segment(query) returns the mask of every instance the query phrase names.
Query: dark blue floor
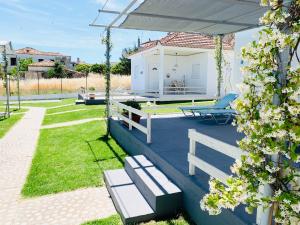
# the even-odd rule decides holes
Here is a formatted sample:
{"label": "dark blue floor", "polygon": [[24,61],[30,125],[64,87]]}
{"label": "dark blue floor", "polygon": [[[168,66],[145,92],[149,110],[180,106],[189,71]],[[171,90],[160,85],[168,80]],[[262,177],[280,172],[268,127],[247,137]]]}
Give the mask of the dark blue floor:
{"label": "dark blue floor", "polygon": [[[235,127],[228,125],[218,125],[211,121],[202,121],[196,118],[186,117],[177,117],[175,118],[162,118],[152,119],[152,144],[148,146],[161,157],[172,165],[183,174],[191,179],[204,190],[208,191],[208,184],[209,176],[205,173],[203,171],[197,170],[195,176],[191,178],[188,173],[188,167],[187,156],[189,149],[188,129],[195,129],[199,132],[222,141],[229,144],[237,146],[237,141],[241,139],[243,135],[237,132]],[[230,174],[230,167],[234,161],[233,159],[209,148],[203,145],[197,144],[196,155],[207,162],[227,173]],[[240,207],[236,209],[234,214],[236,214],[245,221],[251,223],[255,221],[255,215],[249,215],[244,212],[244,207]],[[146,143],[146,135],[136,129],[133,129],[132,134],[139,139]],[[145,124],[144,119],[140,123]]]}

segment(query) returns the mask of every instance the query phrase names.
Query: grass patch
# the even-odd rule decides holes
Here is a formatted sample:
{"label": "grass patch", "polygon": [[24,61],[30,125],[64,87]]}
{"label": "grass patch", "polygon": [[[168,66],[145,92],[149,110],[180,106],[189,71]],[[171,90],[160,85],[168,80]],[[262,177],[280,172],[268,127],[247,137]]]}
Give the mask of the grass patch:
{"label": "grass patch", "polygon": [[75,104],[76,99],[72,98],[73,99],[63,99],[57,102],[38,102],[37,100],[35,104],[35,102],[31,103],[21,102],[22,107],[23,106],[38,107],[46,107],[44,108],[55,107],[60,106],[68,104],[72,104],[76,105]]}
{"label": "grass patch", "polygon": [[112,139],[106,140],[102,138],[105,134],[106,128],[105,122],[101,121],[97,121],[69,127],[50,129],[45,129],[41,130],[38,146],[35,155],[33,159],[31,168],[25,184],[22,191],[22,195],[26,197],[38,196],[66,191],[70,191],[80,188],[103,185],[103,179],[102,174],[104,170],[119,168],[123,167],[124,159],[126,154],[118,144]]}
{"label": "grass patch", "polygon": [[[143,111],[149,113],[156,115],[154,114],[166,114],[179,113],[183,112],[179,109],[178,109],[179,107],[188,106],[192,106],[192,103],[190,102],[183,102],[179,103],[168,103],[156,105],[152,105],[153,107],[153,109],[151,109],[151,107],[147,107],[147,103],[143,103],[142,106],[142,107],[146,107],[148,108],[144,108]],[[194,105],[197,106],[202,106],[211,105],[215,102],[213,101],[202,101],[198,102],[195,102]],[[155,108],[156,107],[158,108]]]}
{"label": "grass patch", "polygon": [[16,124],[23,116],[23,114],[18,114],[16,115],[11,115],[10,118],[0,119],[0,138],[1,138]]}
{"label": "grass patch", "polygon": [[[104,117],[105,113],[105,109],[103,105],[99,105],[101,106],[90,106],[80,107],[88,110],[77,111],[73,112],[69,112],[61,114],[51,115],[46,115],[44,118],[43,125],[47,125],[52,124],[66,122],[72,121],[85,119],[92,118],[100,118]],[[71,109],[73,110],[77,108],[75,107]],[[60,112],[58,111],[56,110],[56,112]],[[64,110],[67,111],[69,110]]]}
{"label": "grass patch", "polygon": [[[24,113],[28,111],[28,109],[23,108],[19,109],[15,107],[10,106],[12,107],[10,107],[10,112],[13,113]],[[6,108],[1,106],[0,107],[0,112],[5,112]]]}
{"label": "grass patch", "polygon": [[[177,218],[167,220],[157,221],[152,221],[145,223],[141,223],[141,225],[187,225],[194,224],[185,216],[180,216]],[[113,215],[113,216],[106,218],[88,222],[81,225],[121,225],[123,224],[121,220],[119,215]]]}
{"label": "grass patch", "polygon": [[51,108],[46,110],[46,114],[50,114],[55,113],[64,112],[73,110],[82,109],[92,109],[103,108],[106,106],[102,105],[86,105],[82,104],[80,105],[73,105],[65,106],[57,108]]}

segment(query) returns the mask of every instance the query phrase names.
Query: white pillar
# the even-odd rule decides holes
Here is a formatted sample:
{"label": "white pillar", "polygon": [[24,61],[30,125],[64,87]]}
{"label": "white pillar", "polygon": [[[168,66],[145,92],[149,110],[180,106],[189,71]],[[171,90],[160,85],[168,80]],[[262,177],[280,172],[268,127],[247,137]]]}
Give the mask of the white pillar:
{"label": "white pillar", "polygon": [[160,52],[160,60],[159,75],[159,95],[161,96],[163,95],[164,85],[164,50],[163,46],[160,46],[159,50]]}

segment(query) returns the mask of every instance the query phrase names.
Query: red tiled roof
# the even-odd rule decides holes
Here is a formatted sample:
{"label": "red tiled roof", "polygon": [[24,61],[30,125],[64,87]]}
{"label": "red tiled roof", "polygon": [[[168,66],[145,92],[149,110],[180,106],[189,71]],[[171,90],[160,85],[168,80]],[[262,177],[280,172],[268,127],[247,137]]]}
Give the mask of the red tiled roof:
{"label": "red tiled roof", "polygon": [[[150,41],[142,44],[138,52],[140,52],[154,47],[159,43],[163,46],[181,47],[190,48],[212,49],[216,48],[215,47],[214,38],[211,36],[193,33],[175,32],[171,33],[170,33],[165,37],[161,38],[160,40]],[[226,36],[223,40],[223,48],[226,50],[232,50],[234,45],[234,37],[232,36]]]}
{"label": "red tiled roof", "polygon": [[54,67],[55,63],[51,61],[42,61],[40,62],[36,62],[28,65],[31,67]]}
{"label": "red tiled roof", "polygon": [[23,54],[36,55],[53,56],[64,56],[60,53],[52,52],[46,52],[40,51],[30,47],[26,47],[21,49],[16,50],[16,54]]}

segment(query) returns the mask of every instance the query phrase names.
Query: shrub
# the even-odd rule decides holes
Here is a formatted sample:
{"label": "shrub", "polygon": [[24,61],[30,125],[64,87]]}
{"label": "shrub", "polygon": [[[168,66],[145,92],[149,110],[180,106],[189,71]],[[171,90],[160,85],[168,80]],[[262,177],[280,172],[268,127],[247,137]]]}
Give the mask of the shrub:
{"label": "shrub", "polygon": [[90,68],[90,72],[94,73],[103,74],[105,71],[105,64],[93,64]]}
{"label": "shrub", "polygon": [[124,104],[130,107],[134,108],[138,110],[141,110],[141,104],[138,102],[134,100],[129,100],[123,103]]}
{"label": "shrub", "polygon": [[55,78],[55,72],[53,68],[51,70],[50,68],[47,72],[46,74],[45,72],[46,78]]}
{"label": "shrub", "polygon": [[28,71],[28,66],[33,63],[33,59],[31,58],[28,58],[24,59],[20,59],[19,62],[19,70],[22,71]]}
{"label": "shrub", "polygon": [[90,71],[90,67],[92,67],[88,64],[79,64],[75,66],[75,70],[79,72],[86,73],[88,73]]}

